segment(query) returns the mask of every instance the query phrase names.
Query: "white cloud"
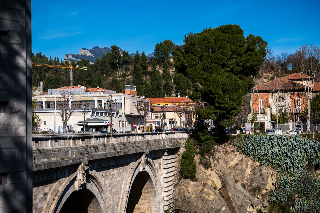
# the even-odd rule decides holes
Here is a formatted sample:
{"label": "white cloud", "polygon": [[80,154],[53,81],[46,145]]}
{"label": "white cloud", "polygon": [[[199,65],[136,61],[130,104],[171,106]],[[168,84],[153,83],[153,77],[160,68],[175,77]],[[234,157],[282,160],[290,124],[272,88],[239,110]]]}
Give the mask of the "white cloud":
{"label": "white cloud", "polygon": [[68,17],[72,17],[77,15],[79,12],[77,11],[75,11],[70,13],[69,12]]}
{"label": "white cloud", "polygon": [[290,38],[284,37],[286,38],[282,38],[275,41],[277,43],[292,42],[299,41],[305,38],[301,37],[295,38]]}
{"label": "white cloud", "polygon": [[82,32],[82,31],[73,27],[70,27],[66,28],[50,30],[46,31],[43,35],[38,38],[41,39],[47,40],[59,38],[66,37],[75,36],[73,35],[81,34]]}

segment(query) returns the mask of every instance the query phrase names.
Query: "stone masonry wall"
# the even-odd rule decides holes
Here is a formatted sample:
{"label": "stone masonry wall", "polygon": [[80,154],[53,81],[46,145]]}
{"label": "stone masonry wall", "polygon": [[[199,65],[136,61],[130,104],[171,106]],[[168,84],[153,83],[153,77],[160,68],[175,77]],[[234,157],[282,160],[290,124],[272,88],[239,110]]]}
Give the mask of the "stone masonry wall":
{"label": "stone masonry wall", "polygon": [[175,171],[176,154],[185,139],[172,139],[160,141],[150,141],[126,143],[106,144],[101,144],[95,147],[91,146],[43,150],[34,150],[34,199],[33,212],[54,212],[58,205],[62,206],[66,199],[75,190],[73,185],[76,178],[77,170],[80,164],[84,162],[87,166],[86,175],[86,184],[85,188],[89,189],[97,198],[101,206],[102,212],[125,212],[131,185],[135,175],[141,171],[148,172],[153,183],[152,187],[148,187],[148,194],[156,193],[158,200],[154,199],[152,205],[156,205],[163,210],[167,206],[172,204],[173,200],[173,191]]}
{"label": "stone masonry wall", "polygon": [[32,186],[31,137],[31,65],[31,5],[30,0],[12,0],[8,1],[1,1],[0,6],[0,213],[5,212],[31,212],[32,198]]}

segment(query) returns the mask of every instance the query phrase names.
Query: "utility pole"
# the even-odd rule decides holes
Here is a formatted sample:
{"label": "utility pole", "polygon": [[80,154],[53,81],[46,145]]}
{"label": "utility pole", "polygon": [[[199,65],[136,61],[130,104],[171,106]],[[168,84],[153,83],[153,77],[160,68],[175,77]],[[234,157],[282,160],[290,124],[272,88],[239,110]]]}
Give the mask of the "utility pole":
{"label": "utility pole", "polygon": [[110,126],[110,131],[111,137],[113,133],[112,124],[112,94],[110,94],[109,108],[110,116],[110,121],[111,119]]}
{"label": "utility pole", "polygon": [[85,130],[85,115],[88,111],[86,113],[86,104],[83,104],[82,107],[84,111],[83,110],[84,115],[83,124],[83,133],[87,132]]}
{"label": "utility pole", "polygon": [[258,106],[259,120],[259,133],[261,131],[260,124],[260,106],[261,108],[260,103],[259,92],[258,94],[258,99],[259,103]]}
{"label": "utility pole", "polygon": [[[308,104],[307,108],[308,112],[307,125],[307,132],[310,132],[311,122],[310,123],[311,115],[311,108],[310,103],[311,95],[313,88],[314,83],[314,79],[312,79],[312,83],[310,88],[311,78],[310,80],[310,75],[308,75],[308,87],[307,96]],[[311,70],[312,68],[312,62],[311,64]]]}
{"label": "utility pole", "polygon": [[123,133],[125,133],[125,95],[123,95],[122,98],[122,107],[123,121]]}
{"label": "utility pole", "polygon": [[85,133],[85,115],[86,111],[85,113],[86,106],[84,106],[84,114],[83,127],[83,133]]}
{"label": "utility pole", "polygon": [[56,133],[56,108],[57,110],[56,101],[56,94],[55,97],[55,103],[54,116],[54,133]]}

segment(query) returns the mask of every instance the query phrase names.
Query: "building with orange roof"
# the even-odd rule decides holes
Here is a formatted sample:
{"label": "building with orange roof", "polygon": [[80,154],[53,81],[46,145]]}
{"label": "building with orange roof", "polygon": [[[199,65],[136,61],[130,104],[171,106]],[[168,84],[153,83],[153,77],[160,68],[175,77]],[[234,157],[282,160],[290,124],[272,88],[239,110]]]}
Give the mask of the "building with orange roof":
{"label": "building with orange roof", "polygon": [[[262,124],[264,129],[268,129],[277,126],[272,124],[271,117],[278,115],[282,112],[286,112],[292,115],[292,119],[285,125],[279,126],[279,129],[288,130],[295,129],[303,123],[301,119],[301,113],[307,109],[308,103],[308,94],[310,94],[310,98],[312,98],[312,94],[320,90],[320,84],[317,82],[313,83],[313,78],[304,74],[296,73],[280,78],[277,78],[268,82],[255,86],[251,91],[251,112],[249,117],[257,116],[255,123],[256,127]],[[304,128],[300,130],[307,130],[304,124]]]}
{"label": "building with orange roof", "polygon": [[153,129],[161,128],[162,129],[169,130],[175,128],[192,128],[195,119],[194,112],[195,108],[195,104],[190,98],[184,97],[165,97],[163,98],[149,98],[151,111],[150,119],[148,119],[148,124],[152,126]]}

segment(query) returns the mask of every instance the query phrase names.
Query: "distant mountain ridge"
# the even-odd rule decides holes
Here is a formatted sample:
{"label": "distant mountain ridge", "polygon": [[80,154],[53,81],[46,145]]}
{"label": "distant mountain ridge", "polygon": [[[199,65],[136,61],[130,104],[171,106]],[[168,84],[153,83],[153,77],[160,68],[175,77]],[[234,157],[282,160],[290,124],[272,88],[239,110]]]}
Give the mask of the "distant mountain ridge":
{"label": "distant mountain ridge", "polygon": [[[69,53],[70,54],[65,54],[65,61],[75,62],[83,59],[88,60],[92,65],[96,60],[98,58],[102,58],[103,55],[107,53],[112,51],[111,48],[106,47],[102,48],[97,47],[99,46],[95,46],[91,49],[89,49],[83,48],[79,50],[79,54],[75,54]],[[121,48],[120,51],[122,51]]]}

